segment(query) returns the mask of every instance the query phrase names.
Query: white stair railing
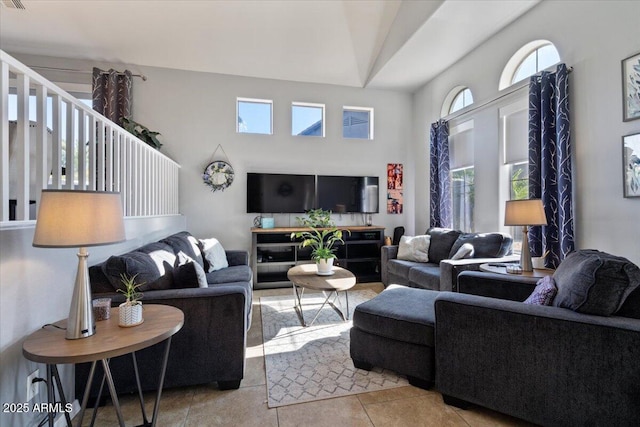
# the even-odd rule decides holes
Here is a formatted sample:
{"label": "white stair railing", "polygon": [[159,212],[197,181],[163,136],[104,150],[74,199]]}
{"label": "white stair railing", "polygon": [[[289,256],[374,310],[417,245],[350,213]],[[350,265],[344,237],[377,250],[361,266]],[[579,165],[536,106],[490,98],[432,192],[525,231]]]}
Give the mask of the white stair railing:
{"label": "white stair railing", "polygon": [[[0,227],[16,223],[9,218],[19,221],[33,220],[42,189],[62,189],[106,191],[117,191],[121,192],[125,217],[142,216],[174,215],[179,213],[178,198],[179,165],[175,162],[81,102],[0,49]],[[17,116],[15,121],[9,121],[9,93],[15,93]],[[31,121],[33,105],[35,99],[35,120]]]}

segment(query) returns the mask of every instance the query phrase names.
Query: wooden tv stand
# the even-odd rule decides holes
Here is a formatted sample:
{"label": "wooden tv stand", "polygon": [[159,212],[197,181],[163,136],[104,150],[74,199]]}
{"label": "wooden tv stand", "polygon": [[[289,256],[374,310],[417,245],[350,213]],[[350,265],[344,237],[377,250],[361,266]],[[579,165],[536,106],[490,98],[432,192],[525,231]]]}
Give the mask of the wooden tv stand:
{"label": "wooden tv stand", "polygon": [[[300,239],[291,239],[291,233],[307,230],[303,227],[280,227],[267,229],[251,227],[252,237],[251,264],[253,275],[254,289],[289,287],[291,283],[287,278],[287,270],[296,265],[313,262],[310,256],[311,248],[299,248]],[[381,246],[383,245],[385,228],[380,226],[340,226],[345,243],[337,246],[336,254],[338,258],[334,263],[352,272],[356,277],[357,282],[367,282],[380,281]]]}

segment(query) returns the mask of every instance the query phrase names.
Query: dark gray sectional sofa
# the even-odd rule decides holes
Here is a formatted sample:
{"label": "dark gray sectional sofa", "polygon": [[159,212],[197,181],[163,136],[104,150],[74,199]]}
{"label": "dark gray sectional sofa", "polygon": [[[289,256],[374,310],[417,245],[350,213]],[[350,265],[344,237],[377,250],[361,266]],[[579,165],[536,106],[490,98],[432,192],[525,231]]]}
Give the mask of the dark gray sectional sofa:
{"label": "dark gray sectional sofa", "polygon": [[[124,301],[122,294],[115,291],[120,273],[137,274],[138,282],[146,282],[140,289],[144,294],[142,300],[143,304],[165,304],[180,308],[184,313],[184,327],[173,336],[164,383],[165,388],[216,382],[221,390],[238,388],[244,374],[247,331],[250,326],[252,310],[252,273],[248,263],[248,252],[227,250],[226,256],[229,266],[206,274],[206,285],[197,279],[196,266],[189,264],[196,263],[206,272],[208,265],[202,253],[199,241],[187,232],[181,232],[122,255],[114,256],[103,263],[89,268],[93,298],[111,297],[114,308]],[[136,352],[143,390],[155,390],[157,386],[163,342],[146,349]],[[127,355],[111,359],[111,368],[118,393],[131,393],[137,391],[131,356]],[[76,369],[76,396],[82,396],[89,372],[90,364],[77,364]],[[97,396],[99,381],[94,381],[91,393],[92,399]],[[99,375],[101,379],[102,372],[98,364]],[[99,334],[100,322],[96,322]]]}
{"label": "dark gray sectional sofa", "polygon": [[[517,261],[519,257],[511,255],[512,238],[508,234],[500,233],[464,233],[457,230],[442,228],[431,228],[424,233],[430,236],[430,244],[428,250],[429,262],[420,262],[397,259],[399,245],[383,246],[381,254],[381,270],[382,281],[385,286],[396,284],[425,289],[445,291],[456,291],[457,275],[462,271],[479,269],[480,264],[490,262],[500,262]],[[460,259],[452,259],[463,244],[471,245],[474,249],[473,256]]]}

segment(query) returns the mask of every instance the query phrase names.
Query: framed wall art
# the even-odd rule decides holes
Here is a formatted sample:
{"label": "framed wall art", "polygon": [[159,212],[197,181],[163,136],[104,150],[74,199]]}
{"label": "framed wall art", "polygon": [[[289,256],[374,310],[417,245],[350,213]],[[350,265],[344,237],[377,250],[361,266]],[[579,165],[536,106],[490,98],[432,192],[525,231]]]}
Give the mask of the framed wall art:
{"label": "framed wall art", "polygon": [[640,52],[622,61],[623,95],[623,121],[629,121],[637,119],[640,119]]}
{"label": "framed wall art", "polygon": [[624,196],[625,198],[636,197],[640,197],[640,133],[624,136],[623,137],[623,170]]}
{"label": "framed wall art", "polygon": [[397,163],[389,163],[387,166],[387,214],[403,214],[403,164]]}

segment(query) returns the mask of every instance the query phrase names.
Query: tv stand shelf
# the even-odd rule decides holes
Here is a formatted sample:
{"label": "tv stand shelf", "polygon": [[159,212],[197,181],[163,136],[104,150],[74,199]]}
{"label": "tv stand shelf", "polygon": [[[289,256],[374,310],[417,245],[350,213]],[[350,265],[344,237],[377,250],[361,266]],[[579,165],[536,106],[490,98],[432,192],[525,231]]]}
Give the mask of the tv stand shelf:
{"label": "tv stand shelf", "polygon": [[[312,263],[310,248],[299,248],[300,239],[291,239],[291,233],[307,230],[303,227],[280,227],[270,229],[252,228],[252,241],[251,264],[255,289],[277,288],[291,286],[291,282],[286,279],[286,271],[297,264]],[[358,282],[367,282],[380,281],[380,249],[384,241],[384,227],[376,226],[340,226],[345,244],[337,245],[335,265],[340,266],[350,271],[355,275]]]}

